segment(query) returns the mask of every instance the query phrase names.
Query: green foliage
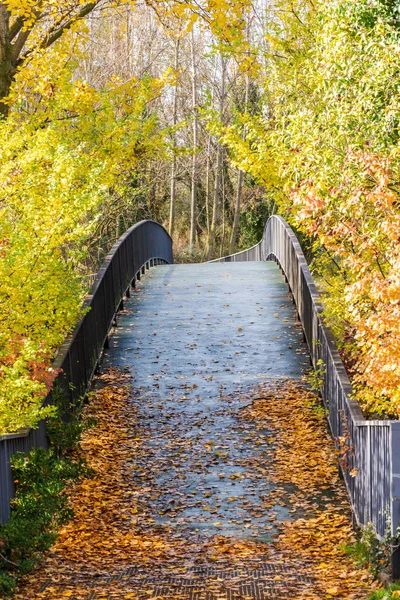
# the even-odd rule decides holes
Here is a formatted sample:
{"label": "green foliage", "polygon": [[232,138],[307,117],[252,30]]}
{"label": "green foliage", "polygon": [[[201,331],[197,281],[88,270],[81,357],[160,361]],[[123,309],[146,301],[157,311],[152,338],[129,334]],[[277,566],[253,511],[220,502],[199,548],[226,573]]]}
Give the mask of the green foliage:
{"label": "green foliage", "polygon": [[[168,74],[162,79],[145,78],[124,83],[115,78],[102,91],[91,88],[85,81],[73,79],[74,62],[70,61],[71,43],[66,39],[47,55],[49,62],[45,71],[39,57],[34,58],[29,69],[37,74],[35,80],[18,79],[12,93],[12,100],[15,106],[21,101],[30,103],[32,112],[26,116],[17,110],[12,112],[7,120],[0,123],[0,433],[12,432],[27,426],[35,427],[40,419],[52,414],[53,408],[43,406],[42,402],[57,374],[49,368],[54,354],[81,314],[80,307],[86,288],[86,276],[96,238],[105,242],[102,212],[110,203],[116,206],[119,217],[127,210],[131,215],[132,186],[137,168],[144,158],[162,154],[164,145],[156,116],[146,109],[148,104],[170,80]],[[132,225],[119,218],[116,232],[120,236],[119,228]],[[115,239],[106,240],[106,251]],[[74,61],[80,56],[75,52]]]}
{"label": "green foliage", "polygon": [[73,452],[78,445],[83,429],[92,424],[81,420],[81,405],[71,406],[67,397],[56,387],[53,394],[54,414],[49,420],[47,425],[50,441],[50,449],[37,448],[28,453],[19,452],[13,455],[11,462],[14,480],[16,487],[16,494],[11,503],[11,516],[8,523],[0,526],[0,592],[11,593],[19,576],[34,567],[41,553],[49,548],[56,538],[56,529],[71,518],[73,514],[68,504],[68,497],[63,493],[67,486],[83,477],[92,476],[92,471],[87,467],[86,462]]}
{"label": "green foliage", "polygon": [[254,187],[253,194],[248,200],[244,206],[240,215],[239,224],[240,235],[239,239],[238,250],[245,249],[257,244],[262,238],[265,224],[269,217],[275,212],[276,206],[275,202],[266,196],[259,187]]}
{"label": "green foliage", "polygon": [[53,404],[55,408],[54,414],[46,420],[46,431],[52,448],[58,457],[63,457],[68,455],[79,443],[83,431],[93,425],[87,419],[82,421],[81,414],[83,408],[84,398],[71,402],[69,397],[61,386],[57,380],[53,387],[51,396]]}
{"label": "green foliage", "polygon": [[82,460],[73,460],[67,456],[60,457],[58,449],[53,447],[48,450],[41,448],[34,449],[29,454],[21,453],[15,454],[12,459],[13,474],[16,485],[16,495],[12,502],[12,513],[8,523],[0,526],[0,583],[3,587],[3,591],[12,590],[16,577],[32,569],[41,553],[50,547],[56,537],[56,528],[72,517],[67,498],[63,493],[65,486],[90,473]]}
{"label": "green foliage", "polygon": [[306,378],[307,382],[311,389],[320,394],[324,380],[324,376],[326,371],[326,367],[322,359],[319,359],[316,364],[315,368],[311,368],[307,373]]}
{"label": "green foliage", "polygon": [[72,516],[67,504],[67,498],[62,495],[62,491],[69,482],[76,480],[84,471],[82,461],[73,461],[67,457],[59,458],[54,449],[46,450],[42,448],[32,450],[27,456],[24,452],[13,455],[12,462],[13,473],[17,487],[17,493],[12,502],[12,514],[9,522],[2,531],[2,537],[8,550],[7,558],[18,563],[21,570],[31,566],[37,552],[47,549],[51,544],[55,536],[54,529]]}
{"label": "green foliage", "polygon": [[[264,87],[264,111],[257,115],[242,114],[240,126],[236,123],[224,130],[221,135],[230,150],[235,164],[251,174],[266,187],[268,196],[276,202],[278,212],[287,218],[295,228],[311,241],[313,249],[313,268],[324,285],[327,321],[333,328],[360,402],[367,413],[396,416],[400,415],[400,365],[398,300],[400,287],[400,244],[398,233],[400,222],[400,156],[399,152],[400,124],[399,68],[400,58],[398,11],[394,2],[374,0],[318,2],[275,0],[269,4],[270,18],[267,27],[268,50],[265,55]],[[245,140],[241,133],[243,126],[246,130]]]}
{"label": "green foliage", "polygon": [[383,589],[375,591],[369,596],[369,600],[393,600],[396,598],[400,598],[400,583],[394,583],[389,585],[386,589]]}
{"label": "green foliage", "polygon": [[[344,547],[343,550],[355,560],[359,567],[368,569],[376,580],[384,573],[386,577],[391,571],[391,561],[393,550],[395,546],[395,540],[392,536],[389,529],[386,533],[383,540],[379,540],[374,527],[372,523],[368,523],[365,527],[362,527],[357,536],[357,540],[350,545]],[[371,598],[385,598],[389,600],[392,598],[388,593],[400,589],[395,583],[394,586],[390,586],[387,590],[380,590],[377,596],[372,594]],[[386,592],[387,596],[384,595],[380,596],[380,592]],[[400,594],[395,594],[393,597],[400,597]]]}
{"label": "green foliage", "polygon": [[67,455],[71,448],[77,445],[80,439],[82,431],[87,427],[87,423],[75,418],[69,419],[62,419],[57,413],[55,416],[47,420],[46,429],[50,440],[57,455],[60,457]]}
{"label": "green foliage", "polygon": [[14,590],[17,584],[17,579],[13,576],[6,572],[0,569],[0,593],[4,596],[12,596]]}
{"label": "green foliage", "polygon": [[375,530],[371,522],[361,530],[358,540],[352,545],[345,547],[346,553],[352,556],[360,567],[367,567],[373,572],[374,576],[377,576],[382,568],[383,545],[377,538]]}

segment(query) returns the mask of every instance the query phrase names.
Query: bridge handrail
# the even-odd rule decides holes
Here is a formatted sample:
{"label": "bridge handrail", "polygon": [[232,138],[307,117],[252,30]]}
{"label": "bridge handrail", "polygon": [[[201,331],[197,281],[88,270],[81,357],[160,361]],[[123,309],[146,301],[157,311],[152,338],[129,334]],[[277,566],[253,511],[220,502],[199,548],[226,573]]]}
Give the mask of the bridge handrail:
{"label": "bridge handrail", "polygon": [[[392,535],[396,535],[400,520],[400,422],[387,420],[366,420],[353,396],[352,387],[339,353],[331,331],[324,323],[322,302],[296,235],[282,217],[274,214],[266,223],[262,240],[251,248],[211,262],[223,262],[275,260],[281,268],[291,291],[304,332],[313,366],[318,369],[322,378],[321,393],[327,410],[330,429],[344,460],[342,469],[356,521],[363,526],[372,521],[379,537],[383,538],[389,526]],[[400,574],[400,565],[397,566],[397,578]]]}
{"label": "bridge handrail", "polygon": [[[102,264],[82,305],[83,316],[58,351],[52,366],[59,373],[53,385],[63,392],[67,405],[78,401],[87,390],[95,371],[117,311],[125,294],[146,269],[156,264],[173,262],[172,240],[165,228],[154,221],[144,219],[126,231],[113,246]],[[17,451],[27,452],[34,447],[47,447],[47,439],[45,422],[41,421],[37,429],[24,429],[12,434],[0,435],[0,523],[8,520],[10,509],[10,500],[15,492],[10,465],[10,457]],[[45,401],[51,403],[51,392]]]}

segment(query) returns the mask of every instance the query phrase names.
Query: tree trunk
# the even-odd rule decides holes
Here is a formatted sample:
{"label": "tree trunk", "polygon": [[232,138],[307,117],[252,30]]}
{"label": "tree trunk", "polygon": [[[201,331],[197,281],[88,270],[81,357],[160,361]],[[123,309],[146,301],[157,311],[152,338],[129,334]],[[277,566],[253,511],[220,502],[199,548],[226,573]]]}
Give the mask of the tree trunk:
{"label": "tree trunk", "polygon": [[238,176],[236,194],[234,220],[231,239],[230,244],[230,254],[234,254],[237,241],[238,230],[239,226],[239,222],[241,206],[241,201],[243,181],[243,171],[239,169]]}
{"label": "tree trunk", "polygon": [[207,234],[209,237],[210,231],[210,218],[209,211],[210,189],[210,163],[211,141],[211,137],[212,136],[208,135],[207,149],[206,164],[206,170],[205,193],[205,204],[206,218]]}
{"label": "tree trunk", "polygon": [[[176,191],[176,168],[177,164],[175,148],[176,150],[176,135],[174,131],[173,136],[172,152],[173,151],[171,170],[171,176],[170,199],[169,233],[172,237],[174,232],[175,220]],[[177,121],[177,85],[174,89],[173,108],[173,125],[175,128]],[[180,40],[178,37],[175,42],[175,59],[174,63],[175,71],[178,71],[179,61],[179,50]]]}
{"label": "tree trunk", "polygon": [[[205,205],[206,213],[207,235],[207,239],[210,240],[210,231],[211,227],[210,222],[210,186],[211,158],[210,160],[212,144],[211,136],[212,135],[208,134],[207,148],[206,169],[206,188]],[[214,102],[214,88],[213,86],[211,95],[212,105]],[[214,78],[215,80],[216,74],[217,66],[215,65]]]}
{"label": "tree trunk", "polygon": [[71,8],[67,2],[63,16],[58,15],[52,20],[44,9],[42,0],[30,3],[35,5],[35,22],[26,27],[23,16],[14,18],[10,28],[10,14],[5,3],[0,0],[0,115],[7,116],[9,111],[9,106],[3,101],[9,94],[17,69],[24,64],[35,49],[35,45],[27,49],[26,43],[32,32],[36,30],[37,22],[44,23],[47,27],[47,34],[39,36],[36,45],[36,49],[46,50],[61,38],[63,34],[71,28],[75,22],[86,17],[95,9],[100,0],[85,3],[79,8],[79,4],[76,11],[71,17]]}
{"label": "tree trunk", "polygon": [[189,252],[192,253],[194,249],[196,241],[196,226],[197,204],[197,188],[198,166],[197,145],[198,147],[198,123],[197,100],[197,79],[195,55],[195,47],[194,32],[192,27],[191,38],[191,51],[192,73],[192,100],[193,122],[193,149],[192,166],[191,189],[191,209]]}
{"label": "tree trunk", "polygon": [[4,3],[0,3],[0,115],[7,117],[9,108],[2,100],[8,96],[15,71],[12,64],[11,47],[9,37],[9,14],[6,6]]}
{"label": "tree trunk", "polygon": [[[221,180],[221,187],[222,195],[221,193],[222,199],[221,205],[222,211],[221,209],[222,217],[222,229],[220,249],[219,254],[221,258],[224,254],[225,238],[226,230],[225,207],[225,174],[224,169],[222,169]],[[224,162],[222,159],[222,163]]]}
{"label": "tree trunk", "polygon": [[218,144],[217,149],[217,154],[215,176],[214,182],[213,199],[213,203],[212,218],[210,230],[208,251],[207,254],[207,260],[211,260],[212,256],[214,243],[216,235],[216,230],[219,219],[219,205],[220,183],[221,174],[222,156],[222,148],[220,144]]}
{"label": "tree trunk", "polygon": [[[208,250],[207,254],[208,260],[211,260],[213,251],[217,228],[219,220],[220,190],[220,183],[221,179],[223,151],[222,146],[218,143],[214,185],[212,218],[210,230]],[[220,119],[222,123],[224,116],[225,100],[226,59],[221,54],[221,84],[220,107]]]}
{"label": "tree trunk", "polygon": [[[238,232],[239,228],[239,223],[241,208],[241,202],[243,182],[243,171],[239,169],[236,193],[235,204],[235,208],[234,219],[231,238],[230,247],[230,253],[233,254],[237,243]],[[246,74],[245,79],[245,106],[244,108],[246,113],[248,109],[249,98],[250,82],[250,78],[249,74]],[[250,42],[250,20],[247,25],[246,37]],[[246,137],[246,133],[244,129],[243,134],[243,141]]]}

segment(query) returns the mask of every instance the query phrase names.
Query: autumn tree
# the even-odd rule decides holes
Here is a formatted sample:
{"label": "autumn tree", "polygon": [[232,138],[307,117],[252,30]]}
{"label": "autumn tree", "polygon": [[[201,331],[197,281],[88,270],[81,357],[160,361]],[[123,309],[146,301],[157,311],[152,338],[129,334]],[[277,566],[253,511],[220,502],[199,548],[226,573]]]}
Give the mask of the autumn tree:
{"label": "autumn tree", "polygon": [[[153,217],[167,224],[169,208],[169,177],[172,155],[176,160],[177,235],[194,244],[197,232],[202,233],[208,208],[203,178],[207,163],[211,189],[213,157],[219,143],[211,139],[202,120],[209,89],[217,86],[211,75],[214,56],[240,51],[245,3],[150,3],[132,11],[133,3],[121,0],[112,7],[106,3],[8,1],[0,4],[1,111],[4,117],[0,122],[0,431],[12,431],[25,426],[33,426],[52,409],[41,404],[55,374],[49,368],[56,349],[79,317],[81,300],[97,267],[113,241],[138,218]],[[182,52],[177,52],[176,31],[181,31]],[[209,146],[207,161],[200,156],[199,148]],[[219,173],[216,187],[229,176]],[[177,140],[171,153],[171,138]]]}
{"label": "autumn tree", "polygon": [[[313,247],[314,258],[312,266],[324,294],[325,317],[333,329],[360,402],[366,413],[398,417],[400,413],[399,313],[398,302],[400,272],[399,267],[399,156],[398,152],[400,109],[398,91],[399,32],[397,8],[390,2],[337,0],[327,3],[304,0],[275,0],[269,4],[263,62],[264,74],[263,110],[254,115],[243,114],[238,123],[225,128],[224,142],[230,150],[234,163],[262,183],[280,211]],[[242,126],[246,126],[246,140],[241,135]]]}
{"label": "autumn tree", "polygon": [[35,53],[42,53],[51,46],[76,22],[84,18],[100,4],[100,0],[84,3],[77,1],[69,1],[53,2],[49,0],[40,0],[36,2],[10,0],[6,2],[0,2],[0,113],[6,116],[9,109],[8,104],[3,101],[8,95],[18,69],[25,65],[31,56]]}

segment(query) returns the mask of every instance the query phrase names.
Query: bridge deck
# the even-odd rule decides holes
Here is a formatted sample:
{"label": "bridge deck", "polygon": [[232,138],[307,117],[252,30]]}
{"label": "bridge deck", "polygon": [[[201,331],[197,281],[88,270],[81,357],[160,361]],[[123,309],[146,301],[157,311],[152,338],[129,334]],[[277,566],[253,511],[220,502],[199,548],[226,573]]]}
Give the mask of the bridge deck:
{"label": "bridge deck", "polygon": [[[344,487],[338,480],[334,454],[320,415],[320,433],[309,423],[316,419],[315,405],[303,420],[301,411],[295,411],[293,400],[303,396],[303,388],[295,387],[295,396],[284,392],[285,385],[274,387],[276,379],[299,380],[309,366],[309,359],[286,283],[273,262],[162,266],[149,271],[120,314],[102,365],[106,370],[95,398],[115,387],[123,396],[124,408],[114,409],[112,393],[92,434],[89,428],[83,447],[91,450],[97,473],[94,479],[77,491],[75,521],[67,525],[47,559],[16,596],[17,600],[71,597],[75,600],[179,600],[305,599],[337,598],[343,600],[365,599],[368,577],[364,572],[362,583],[353,563],[343,559],[336,545],[349,539],[348,505]],[[279,416],[274,422],[256,412],[258,386],[273,393],[264,397],[264,412],[273,401]],[[273,476],[282,432],[290,434],[283,446],[296,448],[289,457],[284,451],[283,473],[289,477]],[[284,546],[275,543],[291,529],[281,521],[296,520],[298,528]],[[290,479],[292,463],[299,479]],[[124,385],[132,379],[132,394]],[[298,444],[310,447],[310,456]],[[297,555],[301,545],[306,554]]]}
{"label": "bridge deck", "polygon": [[[154,394],[164,398],[170,396],[170,387],[176,388],[180,378],[186,386],[186,395],[189,399],[204,398],[204,402],[219,395],[222,387],[228,393],[256,384],[270,377],[275,378],[284,377],[299,378],[310,365],[306,347],[302,340],[301,326],[295,320],[296,314],[284,279],[274,262],[247,262],[162,266],[150,270],[126,307],[127,311],[120,316],[107,359],[111,364],[128,368],[135,377],[135,387],[147,394]],[[195,384],[199,387],[188,392],[188,384]]]}
{"label": "bridge deck", "polygon": [[[300,378],[310,364],[300,325],[295,320],[296,314],[283,277],[275,263],[268,262],[162,266],[149,272],[121,314],[106,357],[106,365],[128,370],[134,378],[135,404],[147,447],[136,468],[151,474],[155,488],[159,490],[156,499],[149,499],[157,522],[174,528],[184,536],[197,530],[207,535],[224,534],[238,538],[265,539],[265,510],[248,526],[249,510],[255,509],[272,484],[251,474],[251,464],[258,451],[246,433],[237,426],[238,411],[245,405],[249,390],[271,378]],[[241,497],[240,503],[230,501],[231,497]]]}

